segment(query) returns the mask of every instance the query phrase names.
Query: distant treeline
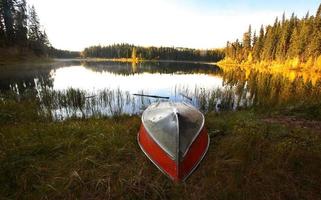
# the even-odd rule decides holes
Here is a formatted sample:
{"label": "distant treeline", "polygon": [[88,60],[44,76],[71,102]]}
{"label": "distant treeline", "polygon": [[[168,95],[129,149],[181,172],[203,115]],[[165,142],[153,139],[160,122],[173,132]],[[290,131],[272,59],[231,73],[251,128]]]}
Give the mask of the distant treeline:
{"label": "distant treeline", "polygon": [[16,49],[22,53],[30,52],[30,49],[35,55],[39,56],[46,55],[49,47],[51,46],[48,39],[45,31],[41,27],[38,16],[33,6],[27,8],[26,0],[0,0],[0,47],[3,51],[6,49]]}
{"label": "distant treeline", "polygon": [[269,25],[264,28],[262,24],[259,34],[253,33],[250,26],[248,31],[243,36],[243,41],[236,40],[235,42],[227,42],[226,53],[226,57],[239,62],[246,61],[283,61],[292,59],[296,59],[300,62],[313,62],[320,59],[321,51],[321,5],[320,5],[315,16],[310,16],[308,12],[301,20],[294,14],[287,20],[284,13],[280,21],[277,17],[273,25]]}
{"label": "distant treeline", "polygon": [[128,58],[137,57],[138,59],[153,60],[176,60],[199,61],[211,61],[215,62],[220,60],[224,58],[224,50],[217,49],[213,50],[202,50],[186,48],[162,47],[146,47],[136,46],[128,44],[113,44],[115,45],[103,46],[94,46],[87,48],[82,52],[82,56],[85,57],[108,58]]}

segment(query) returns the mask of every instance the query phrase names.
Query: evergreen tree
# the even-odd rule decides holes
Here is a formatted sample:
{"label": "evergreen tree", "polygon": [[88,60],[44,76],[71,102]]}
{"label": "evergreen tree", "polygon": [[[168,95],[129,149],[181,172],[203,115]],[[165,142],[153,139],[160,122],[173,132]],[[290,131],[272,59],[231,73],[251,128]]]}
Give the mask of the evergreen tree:
{"label": "evergreen tree", "polygon": [[289,57],[290,58],[294,58],[299,56],[300,52],[300,35],[299,28],[296,26],[294,29],[293,33],[291,37],[290,43],[289,54],[288,53]]}
{"label": "evergreen tree", "polygon": [[290,20],[286,20],[285,17],[285,15],[283,15],[282,24],[280,32],[280,36],[276,52],[276,58],[279,60],[285,60],[287,55],[290,44],[291,37],[293,30],[293,24]]}
{"label": "evergreen tree", "polygon": [[264,40],[265,34],[264,36],[264,31],[263,24],[260,29],[260,33],[258,38],[254,45],[253,50],[253,54],[254,60],[258,61],[260,60],[262,56],[261,56],[263,49],[264,44]]}
{"label": "evergreen tree", "polygon": [[252,47],[254,47],[256,45],[258,38],[257,34],[256,36],[256,31],[254,31],[252,42]]}
{"label": "evergreen tree", "polygon": [[26,46],[27,44],[27,35],[28,31],[27,26],[27,21],[28,19],[26,7],[26,1],[24,0],[19,0],[21,1],[17,1],[16,21],[16,25],[15,30],[16,34],[16,43],[21,46]]}
{"label": "evergreen tree", "polygon": [[51,46],[50,42],[46,33],[46,31],[42,31],[44,32],[40,32],[40,44],[44,47],[42,48],[46,48],[51,47]]}
{"label": "evergreen tree", "polygon": [[306,61],[310,55],[311,53],[310,46],[312,45],[308,45],[311,43],[311,36],[313,33],[313,18],[311,18],[309,17],[309,13],[307,13],[306,17],[301,21],[299,41],[299,57],[301,61]]}
{"label": "evergreen tree", "polygon": [[266,30],[266,34],[265,36],[263,48],[262,55],[262,59],[266,60],[270,60],[271,58],[271,57],[273,50],[273,43],[274,33],[274,29],[270,26],[268,26]]}
{"label": "evergreen tree", "polygon": [[0,0],[0,47],[4,47],[5,45],[5,27],[3,21],[4,21],[3,14],[4,13],[3,10],[3,0]]}
{"label": "evergreen tree", "polygon": [[8,45],[12,45],[14,41],[15,37],[14,32],[14,14],[15,10],[14,8],[14,4],[13,0],[2,0],[2,11],[3,19],[5,27],[5,31],[6,39]]}
{"label": "evergreen tree", "polygon": [[49,45],[49,42],[46,33],[41,32],[39,19],[34,7],[35,6],[33,6],[29,8],[29,12],[28,31],[28,35],[29,45],[31,49],[33,49],[36,54],[39,55],[45,54],[46,49]]}
{"label": "evergreen tree", "polygon": [[316,15],[314,19],[313,26],[313,35],[312,33],[313,38],[310,45],[311,55],[312,57],[316,58],[321,55],[321,3],[317,11]]}
{"label": "evergreen tree", "polygon": [[33,42],[39,41],[40,37],[40,24],[38,16],[35,10],[34,6],[33,6],[29,8],[29,13],[28,30],[28,39],[31,41],[35,41]]}
{"label": "evergreen tree", "polygon": [[272,45],[272,51],[270,56],[270,60],[275,60],[276,58],[277,52],[277,48],[280,41],[281,33],[281,24],[277,17],[276,19],[273,28]]}
{"label": "evergreen tree", "polygon": [[243,51],[243,58],[246,59],[247,59],[248,55],[250,52],[252,48],[252,33],[251,26],[250,24],[248,31],[249,32],[244,33],[243,38],[243,43],[242,43],[244,48]]}
{"label": "evergreen tree", "polygon": [[321,18],[321,3],[319,6],[315,17],[317,18]]}
{"label": "evergreen tree", "polygon": [[285,61],[285,59],[290,59],[299,58],[301,62],[306,62],[315,61],[320,58],[321,54],[321,3],[315,16],[311,16],[308,12],[302,19],[298,19],[292,12],[290,19],[286,19],[284,12],[281,22],[277,18],[272,26],[270,25],[265,28],[261,27],[258,38],[255,33],[251,42],[251,26],[249,30],[243,34],[243,41],[241,45],[238,41],[234,42],[228,42],[225,50],[226,56],[240,62],[247,60],[249,53],[252,53],[254,61],[272,61],[274,60]]}

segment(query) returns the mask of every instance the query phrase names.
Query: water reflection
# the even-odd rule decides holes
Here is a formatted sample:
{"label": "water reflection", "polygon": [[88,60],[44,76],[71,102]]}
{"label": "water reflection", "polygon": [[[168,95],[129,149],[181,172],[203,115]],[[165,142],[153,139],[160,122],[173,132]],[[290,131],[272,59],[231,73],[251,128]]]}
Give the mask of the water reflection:
{"label": "water reflection", "polygon": [[305,75],[299,73],[294,76],[290,77],[281,73],[269,73],[256,70],[247,70],[238,68],[231,70],[225,70],[223,77],[223,85],[235,89],[236,98],[237,102],[241,102],[250,101],[252,106],[253,105],[260,107],[293,105],[306,104],[314,104],[321,103],[321,78],[319,75],[317,78],[307,79]]}
{"label": "water reflection", "polygon": [[133,63],[115,62],[81,62],[80,65],[84,67],[93,71],[100,72],[109,72],[114,73],[120,75],[129,75],[134,74],[149,73],[153,74],[157,73],[166,74],[220,74],[223,72],[217,67],[213,67],[213,65],[204,64],[198,63],[193,63],[161,62],[142,62],[138,63],[132,62]]}
{"label": "water reflection", "polygon": [[[132,93],[151,94],[170,97],[171,101],[187,101],[205,112],[245,108],[253,106],[267,108],[279,106],[293,106],[297,105],[321,103],[321,78],[308,79],[301,74],[288,76],[281,73],[273,73],[237,68],[225,69],[224,72],[215,66],[202,64],[188,63],[128,63],[106,62],[60,62],[49,65],[21,70],[14,69],[2,71],[0,75],[0,83],[1,97],[10,94],[10,97],[19,101],[23,98],[35,98],[39,105],[39,113],[60,121],[70,117],[98,117],[114,115],[141,113],[150,103],[160,100],[133,96]],[[179,94],[193,97],[191,102]]]}
{"label": "water reflection", "polygon": [[190,74],[178,72],[174,73],[152,73],[146,72],[124,75],[108,71],[96,72],[82,66],[75,66],[71,67],[57,69],[53,75],[53,90],[65,90],[69,88],[79,89],[87,91],[99,91],[107,88],[113,90],[118,89],[132,93],[137,93],[142,90],[146,93],[156,94],[160,95],[173,97],[175,90],[182,90],[185,88],[192,90],[203,88],[207,90],[208,89],[218,88],[222,86],[222,77],[208,74]]}

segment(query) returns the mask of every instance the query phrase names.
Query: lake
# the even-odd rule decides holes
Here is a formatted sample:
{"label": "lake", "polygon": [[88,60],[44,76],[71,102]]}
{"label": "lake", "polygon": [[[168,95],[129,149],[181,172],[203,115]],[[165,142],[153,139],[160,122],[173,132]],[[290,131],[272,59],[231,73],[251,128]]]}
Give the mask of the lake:
{"label": "lake", "polygon": [[[155,95],[169,97],[171,101],[185,101],[192,104],[204,112],[227,110],[235,110],[254,106],[265,107],[291,105],[308,103],[320,101],[321,93],[321,79],[297,73],[293,74],[271,73],[254,70],[246,70],[236,67],[222,70],[217,66],[209,64],[174,62],[153,62],[131,63],[96,61],[61,60],[51,64],[16,66],[5,66],[0,69],[0,89],[2,102],[11,96],[18,101],[25,98],[34,98],[38,103],[44,113],[60,120],[71,117],[108,116],[113,115],[141,113],[150,103],[164,100],[135,96],[133,94]],[[191,102],[186,96],[192,98]],[[305,95],[309,95],[308,100]]]}

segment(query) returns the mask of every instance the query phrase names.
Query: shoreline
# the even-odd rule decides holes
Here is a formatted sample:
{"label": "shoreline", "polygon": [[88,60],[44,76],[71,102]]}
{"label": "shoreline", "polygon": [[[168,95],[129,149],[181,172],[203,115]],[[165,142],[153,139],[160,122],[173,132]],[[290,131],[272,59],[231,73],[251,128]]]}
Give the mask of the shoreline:
{"label": "shoreline", "polygon": [[278,74],[288,78],[288,79],[292,81],[299,77],[303,78],[305,82],[310,81],[311,81],[314,86],[317,82],[317,81],[321,76],[321,66],[319,67],[306,68],[303,63],[300,68],[298,63],[294,68],[289,60],[287,64],[276,61],[268,62],[264,62],[264,61],[257,63],[252,63],[248,62],[238,63],[234,61],[230,60],[224,60],[217,63],[217,66],[223,70],[229,71],[230,70],[235,70],[235,68],[238,68],[246,71],[247,77],[251,74],[251,71],[257,71],[261,73],[274,74]]}
{"label": "shoreline", "polygon": [[201,64],[212,65],[218,65],[218,62],[200,61],[180,60],[139,60],[133,61],[132,59],[122,58],[117,59],[107,58],[49,58],[45,57],[43,58],[39,57],[41,58],[23,59],[16,59],[0,60],[0,67],[24,64],[40,64],[45,63],[66,62],[74,61],[79,62],[115,62],[134,63],[153,62],[157,63],[158,62],[179,63]]}
{"label": "shoreline", "polygon": [[225,59],[215,63],[219,66],[224,67],[228,67],[235,66],[243,68],[258,69],[268,71],[279,71],[283,70],[283,71],[287,70],[288,71],[305,71],[316,72],[321,73],[321,65],[315,65],[308,62],[302,63],[295,59],[291,59],[284,61],[276,61],[278,60],[270,61],[265,61],[255,62],[247,61],[243,61],[240,63],[234,60],[229,59]]}
{"label": "shoreline", "polygon": [[54,61],[75,61],[99,62],[109,61],[114,62],[124,62],[131,63],[152,62],[162,62],[181,63],[185,63],[200,64],[217,65],[218,62],[200,61],[181,60],[149,60],[141,59],[134,61],[132,60],[134,59],[126,58],[53,58]]}

